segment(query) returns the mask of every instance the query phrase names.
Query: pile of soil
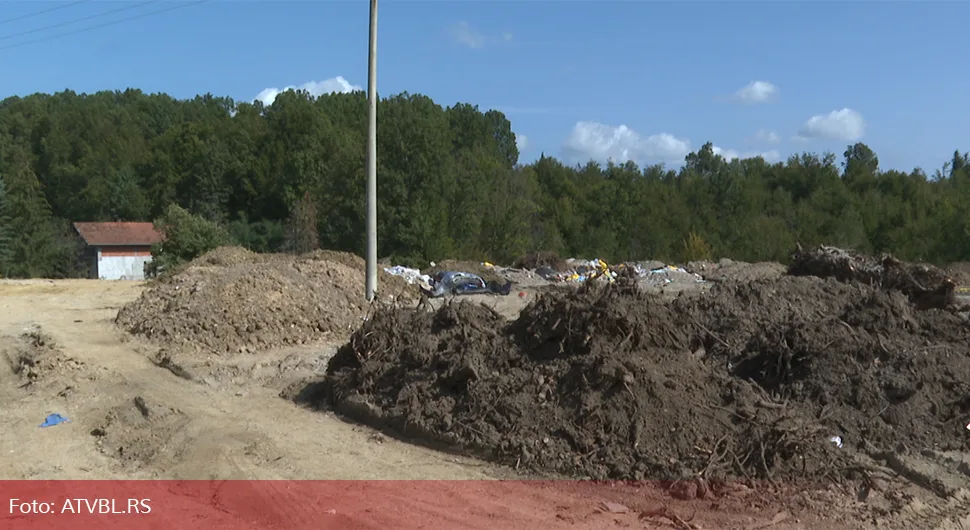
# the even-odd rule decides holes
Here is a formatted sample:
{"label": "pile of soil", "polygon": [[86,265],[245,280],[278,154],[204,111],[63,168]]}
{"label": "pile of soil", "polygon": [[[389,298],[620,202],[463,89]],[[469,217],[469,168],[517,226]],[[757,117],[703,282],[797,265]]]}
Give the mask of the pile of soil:
{"label": "pile of soil", "polygon": [[[529,289],[533,291],[556,287],[555,283],[551,282],[534,271],[526,269],[501,268],[498,273],[503,279],[512,283],[516,289]],[[562,285],[557,286],[562,288]]]}
{"label": "pile of soil", "polygon": [[41,382],[49,376],[73,373],[84,368],[84,363],[66,355],[48,334],[40,329],[34,329],[23,334],[6,348],[5,355],[6,361],[12,372],[25,384],[31,384]]}
{"label": "pile of soil", "polygon": [[[690,331],[661,299],[622,284],[611,286],[587,286],[565,294],[543,294],[511,324],[489,308],[464,302],[447,304],[435,312],[391,309],[375,314],[331,360],[324,386],[327,404],[362,421],[387,425],[404,434],[454,446],[482,457],[529,469],[597,479],[715,479],[728,476],[773,477],[792,475],[822,475],[849,458],[828,441],[829,436],[799,404],[775,406],[757,386],[708,363],[692,350]],[[703,488],[718,481],[703,480]]]}
{"label": "pile of soil", "polygon": [[[378,263],[378,291],[382,296],[405,302],[418,300],[420,296],[418,288],[410,284],[402,277],[389,274],[383,270],[383,266]],[[362,274],[366,280],[366,261],[358,255],[347,252],[319,249],[298,257],[297,261],[324,261],[341,264]]]}
{"label": "pile of soil", "polygon": [[[209,265],[214,266],[227,267],[244,264],[256,263],[265,259],[267,255],[262,255],[241,247],[220,247],[204,254],[191,262],[188,266],[200,266]],[[161,279],[172,276],[162,276]]]}
{"label": "pile of soil", "polygon": [[436,311],[391,309],[375,314],[331,360],[323,386],[325,404],[359,420],[391,428],[404,435],[445,444],[485,458],[533,470],[600,479],[769,478],[858,478],[861,456],[884,460],[908,449],[942,451],[970,449],[965,427],[970,419],[970,322],[965,311],[928,306],[907,278],[924,287],[940,275],[932,268],[861,257],[847,266],[824,268],[802,255],[789,274],[750,282],[720,281],[707,292],[687,293],[669,302],[642,292],[624,280],[610,286],[585,285],[577,290],[539,295],[511,324],[486,307],[464,303],[445,305]]}
{"label": "pile of soil", "polygon": [[720,365],[737,378],[754,382],[779,399],[804,405],[832,433],[841,436],[846,445],[868,453],[894,450],[901,445],[942,450],[967,449],[966,423],[970,420],[970,325],[965,314],[939,309],[919,310],[902,292],[856,281],[845,282],[830,278],[785,276],[779,280],[739,284],[718,284],[706,295],[686,297],[674,301],[672,309],[695,328],[695,347],[703,349],[713,365]]}
{"label": "pile of soil", "polygon": [[786,267],[780,263],[770,262],[763,262],[749,263],[724,259],[716,264],[709,264],[687,268],[692,272],[700,274],[705,280],[713,282],[748,282],[762,280],[776,280],[786,273]]}
{"label": "pile of soil", "polygon": [[958,289],[962,288],[963,289],[970,287],[970,262],[957,262],[949,265],[946,269],[946,271],[953,279],[957,283]]}
{"label": "pile of soil", "polygon": [[853,281],[901,291],[915,304],[921,308],[942,308],[954,303],[956,284],[943,269],[927,264],[904,263],[889,255],[877,258],[834,247],[822,246],[808,250],[798,249],[793,253],[787,274],[799,276],[833,277],[841,281]]}
{"label": "pile of soil", "polygon": [[[260,255],[236,248],[224,248],[212,251],[154,283],[137,299],[119,311],[115,322],[127,331],[167,345],[218,353],[241,352],[305,343],[352,332],[363,320],[367,307],[364,297],[364,271],[346,254],[320,252],[297,257],[288,255]],[[410,290],[394,293],[389,287],[385,292],[400,299],[416,296]]]}
{"label": "pile of soil", "polygon": [[322,249],[318,249],[307,254],[301,257],[305,259],[320,261],[329,261],[342,264],[350,268],[362,271],[366,271],[366,262],[363,258],[352,253]]}

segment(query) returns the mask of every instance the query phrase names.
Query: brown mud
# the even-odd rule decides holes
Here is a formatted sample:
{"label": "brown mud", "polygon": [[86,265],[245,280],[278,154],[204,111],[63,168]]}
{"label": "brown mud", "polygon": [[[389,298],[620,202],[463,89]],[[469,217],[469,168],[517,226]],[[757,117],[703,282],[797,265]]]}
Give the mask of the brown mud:
{"label": "brown mud", "polygon": [[787,274],[799,276],[831,277],[841,281],[852,281],[903,292],[917,308],[924,309],[935,308],[941,309],[953,304],[955,300],[956,283],[945,270],[929,264],[903,262],[890,255],[877,258],[834,247],[821,246],[808,250],[799,248],[793,253]]}
{"label": "brown mud", "polygon": [[802,404],[818,418],[818,422],[851,447],[866,452],[894,450],[901,444],[945,450],[966,450],[968,437],[965,426],[970,417],[970,333],[966,314],[950,310],[917,310],[902,292],[880,289],[857,282],[791,276],[772,282],[715,286],[707,295],[679,299],[672,305],[700,330],[695,339],[710,360],[738,378],[755,382],[778,400]]}
{"label": "brown mud", "polygon": [[326,404],[339,409],[350,402],[404,435],[446,443],[465,452],[528,470],[598,479],[691,480],[692,495],[704,495],[726,479],[856,480],[873,474],[872,461],[882,461],[895,470],[908,450],[947,452],[968,450],[966,424],[970,419],[970,330],[966,314],[952,308],[920,310],[897,284],[877,285],[856,280],[787,275],[774,280],[716,284],[709,292],[682,296],[669,302],[624,284],[541,295],[511,323],[484,307],[465,303],[448,304],[435,311],[395,309],[377,311],[333,358],[323,384]]}
{"label": "brown mud", "polygon": [[325,385],[330,404],[338,405],[345,400],[361,400],[378,409],[386,421],[408,435],[425,436],[516,467],[593,479],[707,479],[715,483],[723,477],[779,477],[796,475],[822,477],[834,462],[850,463],[800,405],[777,406],[755,385],[717,369],[690,349],[690,335],[661,299],[627,287],[589,287],[564,295],[543,295],[510,324],[486,308],[465,303],[449,304],[433,313],[401,309],[378,312],[331,360]]}

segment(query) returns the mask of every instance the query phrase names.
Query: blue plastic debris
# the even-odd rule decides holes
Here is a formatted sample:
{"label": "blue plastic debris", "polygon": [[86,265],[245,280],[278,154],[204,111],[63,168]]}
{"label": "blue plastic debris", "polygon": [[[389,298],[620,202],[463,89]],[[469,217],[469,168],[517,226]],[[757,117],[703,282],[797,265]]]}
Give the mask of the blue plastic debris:
{"label": "blue plastic debris", "polygon": [[55,413],[47,416],[44,422],[39,427],[43,428],[50,427],[58,425],[63,423],[71,421],[59,414]]}

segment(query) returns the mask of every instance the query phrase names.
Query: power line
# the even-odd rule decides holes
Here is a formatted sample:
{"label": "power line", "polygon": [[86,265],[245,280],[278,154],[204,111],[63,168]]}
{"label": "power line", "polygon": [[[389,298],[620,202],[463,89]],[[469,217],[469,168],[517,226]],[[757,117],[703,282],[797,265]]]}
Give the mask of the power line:
{"label": "power line", "polygon": [[35,17],[47,13],[66,8],[79,4],[84,3],[89,0],[78,0],[65,4],[59,5],[34,12],[18,16],[3,20],[0,20],[0,25],[6,24],[12,22]]}
{"label": "power line", "polygon": [[188,7],[206,2],[207,0],[197,0],[187,3],[168,7],[112,21],[54,35],[47,37],[0,47],[0,50],[5,50],[42,42],[63,37],[77,34],[118,24],[125,22],[139,19],[158,14]]}
{"label": "power line", "polygon": [[32,34],[44,31],[78,23],[116,13],[133,9],[157,2],[159,0],[150,0],[136,4],[131,5],[100,13],[43,27],[37,28],[19,33],[4,36],[0,37],[0,41]]}

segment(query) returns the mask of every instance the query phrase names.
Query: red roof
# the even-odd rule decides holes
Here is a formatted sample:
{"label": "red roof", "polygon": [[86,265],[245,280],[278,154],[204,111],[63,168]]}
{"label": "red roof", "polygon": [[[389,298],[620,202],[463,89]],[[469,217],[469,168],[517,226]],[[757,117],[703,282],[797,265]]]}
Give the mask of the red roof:
{"label": "red roof", "polygon": [[77,222],[72,225],[89,246],[149,246],[161,240],[163,235],[156,230],[151,222]]}

